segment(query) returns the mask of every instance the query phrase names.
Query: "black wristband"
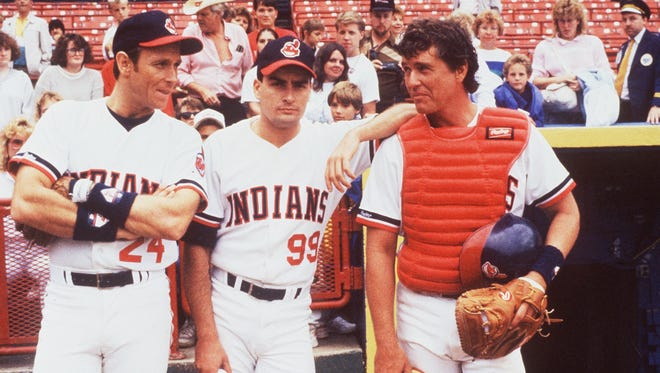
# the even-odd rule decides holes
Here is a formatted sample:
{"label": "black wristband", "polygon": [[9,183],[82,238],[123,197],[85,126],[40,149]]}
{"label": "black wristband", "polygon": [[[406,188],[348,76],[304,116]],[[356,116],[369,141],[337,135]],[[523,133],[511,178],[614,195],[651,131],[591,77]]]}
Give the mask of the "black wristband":
{"label": "black wristband", "polygon": [[555,276],[564,262],[564,257],[560,250],[551,245],[546,245],[534,265],[532,266],[531,271],[537,271],[544,279],[547,287]]}
{"label": "black wristband", "polygon": [[76,222],[74,227],[73,240],[84,241],[111,242],[116,240],[117,232],[118,228],[115,224],[104,217],[96,213],[93,213],[83,206],[79,205],[78,208]]}
{"label": "black wristband", "polygon": [[123,228],[130,212],[131,207],[137,197],[137,193],[125,192],[115,188],[110,187],[104,184],[98,183],[91,190],[87,201],[83,205],[93,212],[98,213],[110,220],[117,226]]}

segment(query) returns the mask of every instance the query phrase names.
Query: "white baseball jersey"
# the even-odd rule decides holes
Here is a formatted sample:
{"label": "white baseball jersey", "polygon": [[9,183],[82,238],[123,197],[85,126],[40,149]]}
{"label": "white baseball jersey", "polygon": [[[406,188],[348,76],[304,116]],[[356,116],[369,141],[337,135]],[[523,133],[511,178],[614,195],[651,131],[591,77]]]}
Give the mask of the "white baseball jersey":
{"label": "white baseball jersey", "polygon": [[[531,125],[529,141],[521,156],[514,161],[509,173],[509,191],[506,198],[507,211],[522,217],[525,205],[540,206],[550,205],[559,198],[572,189],[574,182],[565,168],[560,162],[552,149],[540,132]],[[402,180],[404,163],[402,147],[398,136],[392,136],[383,142],[375,156],[361,204],[358,219],[362,224],[392,231],[399,232],[401,225],[401,200]],[[477,116],[469,125],[476,125]]]}
{"label": "white baseball jersey", "polygon": [[[249,126],[258,118],[250,118],[213,134],[204,144],[206,157],[209,206],[203,214],[197,214],[194,221],[209,224],[222,220],[218,235],[218,240],[212,254],[212,264],[226,271],[260,283],[275,286],[288,286],[305,287],[311,285],[316,267],[317,250],[322,240],[325,226],[335,209],[343,194],[335,189],[331,193],[327,191],[324,175],[327,158],[346,132],[364,121],[341,122],[331,125],[312,123],[303,119],[297,136],[279,148],[256,135]],[[372,149],[372,142],[362,143],[352,161],[352,170],[357,176],[369,166]]]}
{"label": "white baseball jersey", "polygon": [[[39,122],[33,134],[12,161],[33,166],[48,176],[53,182],[66,173],[77,178],[87,178],[125,191],[150,194],[161,185],[176,185],[176,189],[189,188],[197,192],[206,202],[203,156],[199,134],[191,127],[157,110],[147,121],[127,131],[112,115],[106,105],[105,98],[87,102],[62,101],[51,107]],[[160,239],[140,238],[134,241],[99,242],[59,239],[49,246],[51,264],[64,268],[108,272],[122,269],[139,270],[151,270],[164,269],[178,259],[178,247],[175,241]],[[105,219],[97,215],[99,221]]]}

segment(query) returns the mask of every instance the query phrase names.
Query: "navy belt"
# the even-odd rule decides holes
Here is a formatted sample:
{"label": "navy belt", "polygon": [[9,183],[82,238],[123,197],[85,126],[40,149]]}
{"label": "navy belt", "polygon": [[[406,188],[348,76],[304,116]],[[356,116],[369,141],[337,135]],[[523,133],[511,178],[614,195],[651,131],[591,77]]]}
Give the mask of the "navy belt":
{"label": "navy belt", "polygon": [[123,272],[94,274],[71,272],[71,279],[73,284],[79,286],[83,286],[101,288],[119,287],[132,284],[134,283],[132,271],[121,271]]}
{"label": "navy belt", "polygon": [[[241,280],[240,291],[248,294],[257,299],[268,301],[281,300],[285,298],[286,294],[286,289],[277,289],[261,287],[243,279]],[[227,272],[227,285],[236,288],[237,277],[234,274]],[[295,294],[294,299],[298,297],[302,292],[302,288],[297,288]]]}

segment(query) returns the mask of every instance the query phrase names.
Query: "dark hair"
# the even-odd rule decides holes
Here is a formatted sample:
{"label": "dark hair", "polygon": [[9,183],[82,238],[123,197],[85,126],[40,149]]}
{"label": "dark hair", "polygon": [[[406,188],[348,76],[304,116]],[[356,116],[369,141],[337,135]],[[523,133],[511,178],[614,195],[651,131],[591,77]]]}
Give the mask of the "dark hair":
{"label": "dark hair", "polygon": [[63,33],[67,31],[66,30],[65,27],[63,23],[60,19],[54,18],[48,24],[49,32],[51,32],[55,29],[61,29]]}
{"label": "dark hair", "polygon": [[83,64],[92,62],[93,58],[90,45],[81,35],[73,33],[66,33],[58,41],[52,55],[51,62],[52,65],[58,65],[62,67],[67,67],[67,50],[69,42],[73,42],[74,47],[84,49],[84,57]]}
{"label": "dark hair", "polygon": [[262,6],[269,7],[273,7],[278,10],[278,1],[276,0],[253,0],[253,8],[256,12],[256,10],[260,5]]}
{"label": "dark hair", "polygon": [[19,58],[20,54],[20,50],[16,41],[13,37],[8,34],[4,32],[0,31],[0,48],[5,48],[11,50],[11,56],[9,60],[14,61]]}
{"label": "dark hair", "polygon": [[253,31],[253,21],[252,16],[250,12],[247,8],[243,7],[239,7],[235,8],[235,17],[241,16],[246,18],[248,22],[248,27],[245,33],[249,33]]}
{"label": "dark hair", "polygon": [[204,105],[202,101],[198,98],[193,96],[186,96],[180,100],[176,106],[175,110],[175,114],[178,119],[181,113],[181,108],[185,106],[195,109],[199,111],[204,110]]}
{"label": "dark hair", "polygon": [[455,71],[463,65],[467,65],[467,72],[462,84],[468,92],[472,93],[477,90],[478,86],[475,76],[478,66],[477,55],[470,36],[464,28],[458,22],[432,19],[419,19],[412,22],[408,27],[397,49],[404,58],[409,59],[418,55],[423,52],[435,47],[437,57],[446,63],[451,71]]}
{"label": "dark hair", "polygon": [[346,50],[340,44],[333,42],[328,42],[319,49],[316,55],[313,68],[316,74],[316,79],[314,79],[313,86],[312,88],[316,91],[320,91],[322,89],[326,76],[324,67],[334,52],[339,51],[344,58],[344,70],[336,82],[348,80],[348,75],[349,69]]}

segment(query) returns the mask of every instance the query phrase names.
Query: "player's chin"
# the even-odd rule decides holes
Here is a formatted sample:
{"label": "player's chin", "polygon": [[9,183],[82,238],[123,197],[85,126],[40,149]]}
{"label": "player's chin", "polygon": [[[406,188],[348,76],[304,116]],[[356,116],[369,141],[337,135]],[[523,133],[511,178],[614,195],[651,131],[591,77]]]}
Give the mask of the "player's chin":
{"label": "player's chin", "polygon": [[161,108],[161,109],[167,105],[167,103],[171,96],[171,90],[157,90],[154,94],[154,104],[158,105],[157,108]]}

